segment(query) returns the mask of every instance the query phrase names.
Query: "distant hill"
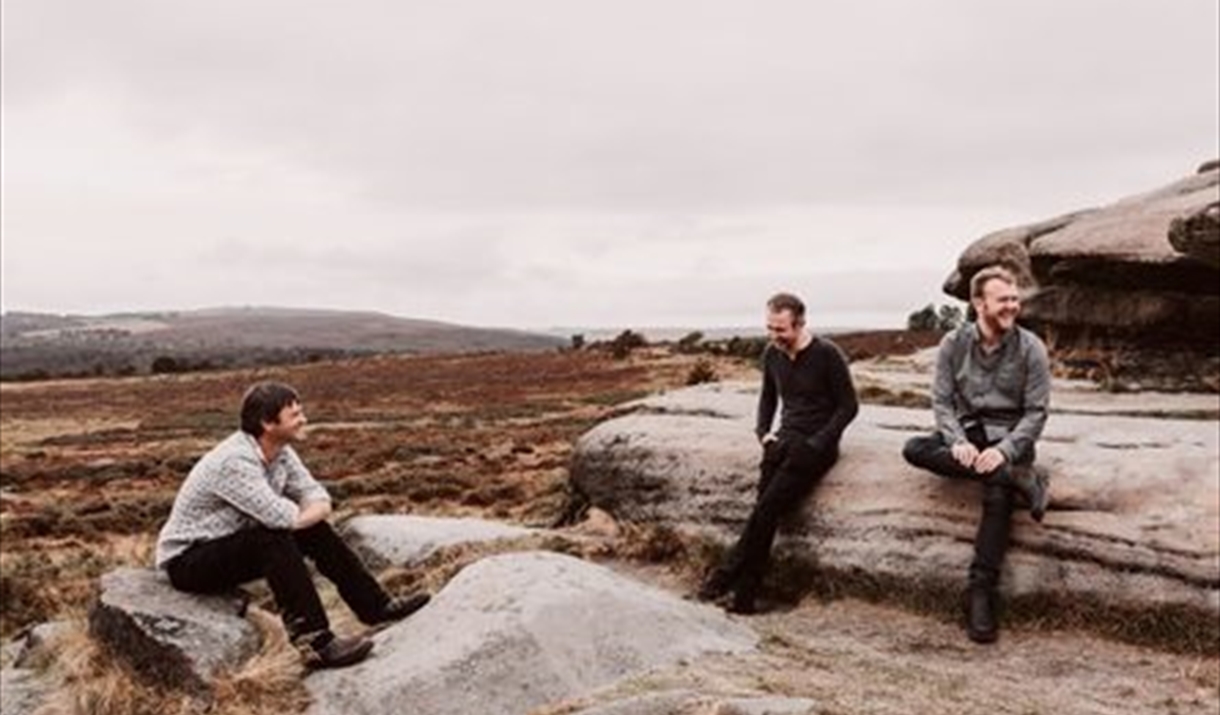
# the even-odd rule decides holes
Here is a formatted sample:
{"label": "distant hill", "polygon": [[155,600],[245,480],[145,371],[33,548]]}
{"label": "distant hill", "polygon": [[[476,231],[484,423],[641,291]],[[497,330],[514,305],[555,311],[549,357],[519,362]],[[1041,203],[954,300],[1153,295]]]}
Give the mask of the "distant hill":
{"label": "distant hill", "polygon": [[434,321],[401,318],[380,313],[264,307],[242,307],[169,312],[128,313],[93,316],[8,312],[0,316],[0,379],[32,379],[67,376],[120,375],[284,363],[380,353],[451,353],[486,351],[528,351],[553,349],[569,341],[555,336],[502,329],[477,328]]}

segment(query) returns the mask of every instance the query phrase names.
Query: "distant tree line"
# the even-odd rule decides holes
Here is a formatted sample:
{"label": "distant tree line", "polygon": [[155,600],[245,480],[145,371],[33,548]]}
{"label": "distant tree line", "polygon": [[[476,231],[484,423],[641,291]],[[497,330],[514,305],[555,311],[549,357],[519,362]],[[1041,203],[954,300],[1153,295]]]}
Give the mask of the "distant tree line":
{"label": "distant tree line", "polygon": [[961,325],[965,317],[961,308],[955,305],[943,304],[938,308],[930,303],[921,309],[910,313],[907,320],[907,329],[913,331],[934,331],[947,332]]}
{"label": "distant tree line", "polygon": [[[737,335],[727,339],[707,341],[701,331],[692,331],[675,342],[661,341],[652,344],[659,346],[670,346],[679,353],[688,354],[703,354],[719,356],[735,357],[750,360],[756,360],[760,358],[767,344],[767,337],[754,337],[744,338]],[[588,342],[581,333],[571,336],[570,350],[591,350],[608,352],[617,359],[625,359],[635,350],[651,346],[644,335],[628,328],[609,340]]]}
{"label": "distant tree line", "polygon": [[270,365],[296,364],[358,356],[368,352],[326,348],[320,349],[303,347],[293,348],[230,347],[195,351],[187,350],[168,350],[154,346],[111,346],[95,343],[67,346],[61,344],[6,346],[0,350],[0,381],[33,381],[37,380],[104,377],[121,377],[148,374],[173,374]]}

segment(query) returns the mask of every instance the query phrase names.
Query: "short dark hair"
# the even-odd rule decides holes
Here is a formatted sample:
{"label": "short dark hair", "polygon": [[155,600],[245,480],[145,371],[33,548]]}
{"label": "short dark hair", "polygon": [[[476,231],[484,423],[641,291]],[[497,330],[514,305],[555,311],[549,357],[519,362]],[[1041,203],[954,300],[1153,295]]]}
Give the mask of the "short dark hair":
{"label": "short dark hair", "polygon": [[795,322],[800,322],[804,320],[805,312],[805,306],[802,300],[794,294],[785,292],[780,292],[772,296],[767,302],[767,307],[771,312],[776,313],[786,311],[790,312]]}
{"label": "short dark hair", "polygon": [[280,413],[284,407],[300,402],[298,394],[291,386],[270,380],[253,384],[244,394],[241,410],[241,430],[255,437],[261,436],[264,430],[263,422],[276,422]]}

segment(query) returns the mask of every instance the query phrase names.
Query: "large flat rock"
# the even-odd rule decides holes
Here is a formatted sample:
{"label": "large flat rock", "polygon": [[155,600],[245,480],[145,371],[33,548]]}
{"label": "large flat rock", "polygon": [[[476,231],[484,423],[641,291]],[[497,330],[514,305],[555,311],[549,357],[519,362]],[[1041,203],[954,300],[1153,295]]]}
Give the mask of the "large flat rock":
{"label": "large flat rock", "polygon": [[706,713],[718,715],[805,715],[828,711],[819,709],[814,701],[806,698],[791,698],[761,695],[732,697],[703,694],[691,691],[668,691],[659,693],[652,693],[575,711],[572,715],[693,715]]}
{"label": "large flat rock", "polygon": [[523,552],[485,558],[463,569],[420,613],[378,634],[372,658],[352,668],[314,673],[305,682],[314,699],[310,715],[378,715],[409,712],[418,715],[519,715],[544,704],[576,697],[625,677],[709,653],[747,652],[754,648],[758,636],[712,607],[688,602],[600,566],[565,555],[543,552]]}
{"label": "large flat rock", "polygon": [[[1220,435],[1215,421],[1053,414],[1039,447],[1039,462],[1052,473],[1053,506],[1041,526],[1020,510],[1014,517],[1013,542],[1002,581],[1010,596],[1049,597],[1060,603],[1096,604],[1134,613],[1155,609],[1191,614],[1212,631],[1220,614]],[[866,405],[844,436],[841,459],[783,534],[788,546],[807,552],[825,573],[850,574],[907,589],[943,589],[963,582],[980,510],[978,484],[941,479],[906,465],[900,454],[906,438],[933,430],[931,411]],[[726,544],[737,534],[753,503],[759,453],[751,428],[757,393],[751,385],[721,384],[684,389],[639,403],[640,411],[599,424],[578,441],[572,469],[572,484],[594,504],[623,520],[693,527]]]}
{"label": "large flat rock", "polygon": [[523,538],[535,534],[534,530],[513,525],[473,518],[448,518],[402,515],[365,515],[352,518],[344,524],[344,534],[368,564],[375,567],[391,565],[414,566],[422,562],[441,549],[464,544],[484,543],[502,540]]}
{"label": "large flat rock", "polygon": [[42,703],[50,693],[52,685],[48,678],[31,669],[0,667],[0,712],[4,715],[34,715],[42,707]]}

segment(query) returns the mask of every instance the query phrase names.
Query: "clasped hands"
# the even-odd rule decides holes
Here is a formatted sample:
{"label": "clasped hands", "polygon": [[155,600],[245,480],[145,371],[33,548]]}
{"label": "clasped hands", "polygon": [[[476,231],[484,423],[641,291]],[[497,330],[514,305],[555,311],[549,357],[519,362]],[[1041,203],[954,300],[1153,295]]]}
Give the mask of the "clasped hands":
{"label": "clasped hands", "polygon": [[952,445],[951,450],[954,459],[963,466],[980,474],[987,474],[1002,466],[1006,460],[1005,455],[995,447],[989,447],[980,451],[974,445],[967,441],[963,441]]}

